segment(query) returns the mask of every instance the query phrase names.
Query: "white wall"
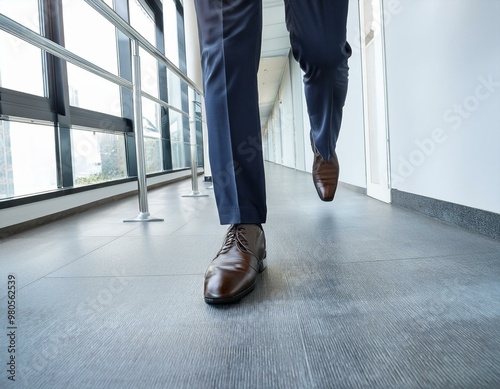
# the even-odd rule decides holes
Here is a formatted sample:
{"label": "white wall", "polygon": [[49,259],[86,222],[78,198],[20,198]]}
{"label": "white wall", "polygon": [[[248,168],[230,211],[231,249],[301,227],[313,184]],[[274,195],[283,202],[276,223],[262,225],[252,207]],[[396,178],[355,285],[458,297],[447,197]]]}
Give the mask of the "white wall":
{"label": "white wall", "polygon": [[500,214],[500,0],[418,0],[398,0],[399,10],[386,21],[386,42],[388,95],[391,154],[392,187],[398,190],[490,211]]}
{"label": "white wall", "polygon": [[[290,55],[279,92],[279,96],[266,127],[264,139],[265,155],[267,160],[293,168],[310,172],[312,168],[313,155],[310,144],[309,132],[310,128],[303,88],[302,73],[299,66]],[[359,50],[359,19],[357,0],[350,0],[350,6],[348,24],[348,39],[354,49],[353,55],[350,60],[349,90],[344,111],[343,123],[337,148],[337,152],[341,167],[340,181],[361,187],[366,187],[362,95],[361,60]]]}
{"label": "white wall", "polygon": [[[390,140],[391,175],[393,189],[498,213],[500,213],[500,75],[500,0],[477,0],[473,2],[466,0],[384,0],[386,58],[387,64],[388,117]],[[366,188],[361,67],[359,47],[359,25],[358,0],[350,0],[348,39],[353,47],[353,55],[349,61],[350,69],[349,91],[344,111],[344,119],[337,149],[341,166],[341,181]],[[293,76],[291,92],[289,87],[290,81],[285,73],[280,94],[281,102],[292,99],[295,147],[295,168],[310,171],[312,155],[309,145],[309,127],[305,104],[301,95],[302,112],[298,109],[298,102],[293,100],[299,76],[292,62],[290,72]],[[290,160],[286,147],[282,148],[278,125],[279,107],[275,106],[272,124],[273,142],[266,142],[276,150],[283,150],[283,156],[268,152],[269,159],[278,163]]]}
{"label": "white wall", "polygon": [[358,0],[350,0],[349,7],[347,33],[348,42],[350,43],[353,50],[353,54],[349,60],[349,79],[347,99],[344,107],[343,120],[336,151],[339,159],[340,169],[340,173],[339,180],[359,187],[366,188],[365,147],[364,134],[363,111],[362,77],[361,64],[360,41]]}

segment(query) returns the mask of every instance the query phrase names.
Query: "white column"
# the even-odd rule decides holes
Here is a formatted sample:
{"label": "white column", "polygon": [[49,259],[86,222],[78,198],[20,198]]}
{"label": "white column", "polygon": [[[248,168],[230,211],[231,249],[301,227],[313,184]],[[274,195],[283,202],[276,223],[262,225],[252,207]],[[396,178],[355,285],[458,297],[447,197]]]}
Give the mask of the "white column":
{"label": "white column", "polygon": [[[201,66],[201,60],[196,15],[195,11],[194,0],[184,0],[184,15],[185,35],[186,47],[187,75],[202,91],[203,88]],[[202,98],[203,111],[202,111],[204,151],[204,174],[206,177],[211,176],[211,171],[208,156],[208,137],[205,117],[204,102]]]}

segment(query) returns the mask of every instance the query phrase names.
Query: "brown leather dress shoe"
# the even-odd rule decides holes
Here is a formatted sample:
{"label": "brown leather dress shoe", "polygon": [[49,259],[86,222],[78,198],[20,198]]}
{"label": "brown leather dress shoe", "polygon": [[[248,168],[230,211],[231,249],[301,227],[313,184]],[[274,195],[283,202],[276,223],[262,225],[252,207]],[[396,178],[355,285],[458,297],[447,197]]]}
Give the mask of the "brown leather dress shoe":
{"label": "brown leather dress shoe", "polygon": [[230,226],[226,234],[222,247],[208,268],[205,274],[204,294],[205,302],[209,304],[220,304],[236,302],[251,292],[255,287],[258,273],[262,272],[266,267],[266,261],[265,236],[261,227],[254,224],[239,224]]}
{"label": "brown leather dress shoe", "polygon": [[319,196],[322,201],[332,201],[336,191],[339,175],[339,165],[336,153],[334,151],[329,161],[324,160],[314,145],[313,144],[314,158],[312,171],[313,181],[316,189]]}

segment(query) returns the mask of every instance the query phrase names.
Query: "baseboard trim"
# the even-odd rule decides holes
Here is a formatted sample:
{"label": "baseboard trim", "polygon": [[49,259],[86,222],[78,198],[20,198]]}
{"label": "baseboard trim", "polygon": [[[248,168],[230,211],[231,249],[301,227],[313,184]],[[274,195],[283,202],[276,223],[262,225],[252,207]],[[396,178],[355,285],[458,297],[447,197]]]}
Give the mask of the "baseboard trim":
{"label": "baseboard trim", "polygon": [[[136,195],[138,194],[137,185],[136,181],[124,184],[116,185],[116,193],[109,192],[115,188],[113,187],[98,189],[84,193],[83,196],[88,196],[93,195],[94,199],[85,200],[71,200],[71,198],[82,197],[82,194],[64,196],[53,199],[45,200],[46,202],[59,203],[64,200],[68,200],[69,204],[61,205],[58,207],[50,206],[52,210],[44,214],[42,211],[28,213],[36,215],[26,220],[18,220],[9,225],[0,227],[0,239],[8,237],[16,234],[62,218],[81,213],[103,204],[115,202],[124,198]],[[192,176],[189,170],[185,170],[174,173],[171,173],[165,176],[147,178],[148,190],[155,189],[172,183],[189,179]],[[41,208],[45,208],[40,204],[44,202],[34,203],[0,210],[0,215],[7,219],[6,213],[21,213],[15,209],[27,208],[30,209],[34,207]],[[203,170],[199,169],[198,175],[203,174]],[[106,189],[107,193],[102,192]],[[26,210],[22,213],[27,213]]]}
{"label": "baseboard trim", "polygon": [[453,224],[478,233],[496,239],[500,239],[500,214],[495,213],[453,203],[392,189],[391,193],[393,205],[408,209],[424,215],[428,216],[446,223]]}
{"label": "baseboard trim", "polygon": [[365,195],[367,195],[367,190],[366,188],[351,184],[339,181],[338,184],[338,186],[345,188],[351,191],[352,191]]}
{"label": "baseboard trim", "polygon": [[80,205],[76,207],[53,213],[26,221],[1,228],[0,229],[0,239],[2,239],[31,229],[63,218],[81,213],[94,208],[100,205],[117,201],[137,194],[137,190],[133,190],[131,191],[122,193],[118,195],[107,197],[103,199]]}

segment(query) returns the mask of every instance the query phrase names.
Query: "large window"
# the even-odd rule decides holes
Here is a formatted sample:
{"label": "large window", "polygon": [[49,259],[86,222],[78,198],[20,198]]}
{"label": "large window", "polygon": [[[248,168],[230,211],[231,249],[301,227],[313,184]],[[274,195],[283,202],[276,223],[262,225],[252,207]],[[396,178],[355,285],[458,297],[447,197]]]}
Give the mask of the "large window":
{"label": "large window", "polygon": [[[91,72],[0,30],[0,201],[0,206],[17,197],[57,191],[61,189],[105,185],[127,179],[137,174],[135,143],[133,131],[133,108],[132,91],[101,76],[97,69]],[[131,40],[84,0],[0,0],[0,13],[61,46],[92,64],[127,81],[132,81]],[[188,117],[176,111],[189,112],[188,85],[142,47],[139,51],[141,66],[142,105],[146,168],[148,174],[159,174],[190,167],[190,134]],[[185,54],[183,38],[182,3],[178,0],[105,0],[106,4],[185,72]],[[201,149],[201,125],[196,137]],[[171,104],[176,110],[169,109],[166,104]]]}
{"label": "large window", "polygon": [[57,189],[57,176],[54,134],[53,125],[39,125],[28,123],[4,121],[0,119],[0,199],[14,197]]}
{"label": "large window", "polygon": [[[67,49],[100,67],[114,74],[118,74],[117,37],[115,27],[96,11],[82,0],[64,1],[63,12],[65,45]],[[117,116],[121,115],[120,91],[117,85],[72,64],[67,64],[70,105]]]}
{"label": "large window", "polygon": [[[41,50],[3,31],[0,31],[0,87],[11,89],[40,96],[45,96],[44,84],[43,59]],[[37,33],[40,33],[39,13],[38,6],[38,0],[0,0],[0,13],[1,13]]]}

